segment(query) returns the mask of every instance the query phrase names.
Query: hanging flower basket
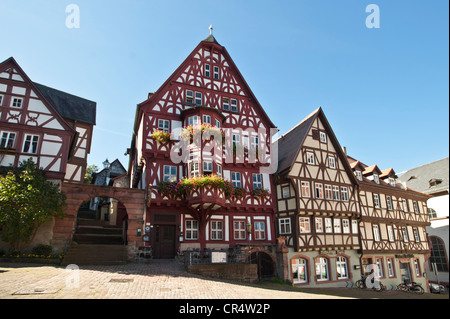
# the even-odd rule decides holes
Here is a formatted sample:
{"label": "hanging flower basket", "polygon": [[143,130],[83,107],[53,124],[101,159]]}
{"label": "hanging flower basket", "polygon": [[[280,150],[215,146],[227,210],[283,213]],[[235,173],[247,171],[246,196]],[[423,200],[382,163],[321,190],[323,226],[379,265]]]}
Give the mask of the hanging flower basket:
{"label": "hanging flower basket", "polygon": [[171,141],[171,133],[162,131],[163,130],[156,129],[152,134],[152,138],[157,141],[161,143],[166,143]]}

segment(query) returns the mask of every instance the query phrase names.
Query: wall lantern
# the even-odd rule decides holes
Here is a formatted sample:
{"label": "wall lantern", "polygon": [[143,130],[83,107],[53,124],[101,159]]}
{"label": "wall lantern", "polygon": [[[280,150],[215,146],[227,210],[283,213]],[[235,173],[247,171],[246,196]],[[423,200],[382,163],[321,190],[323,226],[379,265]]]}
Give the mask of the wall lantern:
{"label": "wall lantern", "polygon": [[249,234],[250,235],[252,230],[252,226],[250,222],[248,222],[246,226],[247,234]]}
{"label": "wall lantern", "polygon": [[182,232],[181,231],[179,238],[179,242],[184,242],[184,236]]}

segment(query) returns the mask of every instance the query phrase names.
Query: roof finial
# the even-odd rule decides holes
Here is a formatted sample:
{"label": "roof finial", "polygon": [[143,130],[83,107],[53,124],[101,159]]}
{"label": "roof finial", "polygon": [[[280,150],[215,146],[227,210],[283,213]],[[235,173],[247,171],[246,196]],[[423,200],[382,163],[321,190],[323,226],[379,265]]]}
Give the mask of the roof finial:
{"label": "roof finial", "polygon": [[210,30],[210,35],[214,34],[213,33],[213,27],[211,24],[209,28]]}

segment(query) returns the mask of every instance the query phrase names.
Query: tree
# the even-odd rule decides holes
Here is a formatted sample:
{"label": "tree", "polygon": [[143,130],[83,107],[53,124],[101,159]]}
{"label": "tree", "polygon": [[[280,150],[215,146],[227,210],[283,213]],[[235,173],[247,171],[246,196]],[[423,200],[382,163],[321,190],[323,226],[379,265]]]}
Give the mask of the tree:
{"label": "tree", "polygon": [[39,227],[53,217],[65,217],[64,209],[66,197],[59,189],[59,187],[45,178],[43,171],[38,169],[36,164],[30,159],[21,163],[18,168],[13,168],[4,175],[0,175],[0,223],[2,240],[10,244],[15,251],[21,251],[23,245],[32,241]]}
{"label": "tree", "polygon": [[84,178],[84,184],[91,184],[93,178],[93,174],[97,172],[98,172],[99,168],[94,164],[91,164],[93,165],[89,165],[86,169],[86,172]]}

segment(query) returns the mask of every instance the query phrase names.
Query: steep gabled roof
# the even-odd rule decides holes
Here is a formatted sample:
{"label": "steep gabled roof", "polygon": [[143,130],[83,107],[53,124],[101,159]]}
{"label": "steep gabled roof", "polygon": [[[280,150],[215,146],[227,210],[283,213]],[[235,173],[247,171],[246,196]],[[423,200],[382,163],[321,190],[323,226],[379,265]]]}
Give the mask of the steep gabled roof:
{"label": "steep gabled roof", "polygon": [[376,164],[373,165],[368,167],[367,166],[363,172],[363,174],[364,176],[376,173],[377,175],[381,174],[381,171]]}
{"label": "steep gabled roof", "polygon": [[282,174],[289,171],[298,155],[308,133],[309,132],[314,121],[318,116],[327,133],[328,137],[332,143],[350,179],[356,184],[358,184],[358,182],[347,159],[347,157],[339,143],[321,107],[320,107],[312,113],[296,126],[292,129],[283,135],[276,141],[273,143],[278,143],[278,167],[277,174]]}
{"label": "steep gabled roof", "polygon": [[96,102],[91,101],[71,94],[48,87],[38,83],[34,83],[37,88],[52,105],[60,115],[65,118],[86,123],[96,125]]}

